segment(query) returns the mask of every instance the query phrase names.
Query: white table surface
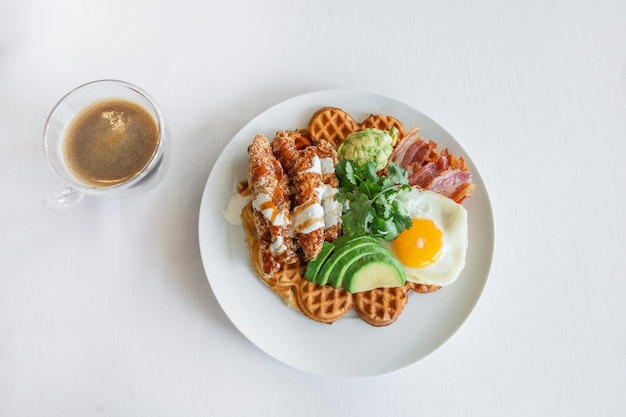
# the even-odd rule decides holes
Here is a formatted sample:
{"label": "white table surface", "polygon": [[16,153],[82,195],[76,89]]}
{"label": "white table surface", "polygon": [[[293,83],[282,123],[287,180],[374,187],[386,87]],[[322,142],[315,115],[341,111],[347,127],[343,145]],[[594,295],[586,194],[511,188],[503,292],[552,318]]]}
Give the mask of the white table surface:
{"label": "white table surface", "polygon": [[[626,409],[626,301],[626,225],[623,208],[626,202],[626,2],[618,0],[443,1],[421,2],[327,1],[75,1],[7,0],[0,14],[0,325],[0,416],[381,416],[385,415],[474,416],[614,416]],[[345,380],[313,376],[291,368],[261,352],[236,329],[221,310],[206,279],[198,246],[198,213],[202,190],[215,160],[233,135],[252,118],[275,103],[306,92],[336,88],[366,90],[401,100],[434,118],[458,139],[479,168],[489,190],[496,221],[496,249],[490,277],[479,304],[460,331],[437,352],[408,369],[377,378]],[[134,83],[150,92],[164,110],[172,132],[171,168],[163,182],[151,193],[125,200],[86,200],[68,212],[52,213],[42,207],[43,194],[59,183],[44,157],[41,134],[47,114],[60,97],[80,83],[112,77]]]}

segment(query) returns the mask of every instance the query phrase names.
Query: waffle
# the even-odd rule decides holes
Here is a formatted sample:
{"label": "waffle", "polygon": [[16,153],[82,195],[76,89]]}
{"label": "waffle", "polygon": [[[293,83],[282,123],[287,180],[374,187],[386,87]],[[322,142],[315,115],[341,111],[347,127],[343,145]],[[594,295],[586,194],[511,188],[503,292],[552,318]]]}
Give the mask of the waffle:
{"label": "waffle", "polygon": [[426,284],[407,281],[405,286],[409,289],[421,294],[431,293],[441,289],[441,286]]}
{"label": "waffle", "polygon": [[365,321],[371,325],[377,327],[386,326],[396,321],[402,312],[408,301],[408,290],[407,286],[390,288],[381,288],[354,294],[354,299],[355,309],[358,315]]}
{"label": "waffle", "polygon": [[393,117],[384,115],[373,114],[368,117],[361,123],[356,122],[351,115],[341,109],[334,107],[324,107],[315,112],[308,124],[308,130],[313,138],[320,139],[324,139],[333,143],[338,147],[341,142],[349,135],[354,132],[368,128],[377,128],[383,130],[388,130],[395,126],[399,131],[399,137],[404,136],[404,129],[402,123]]}
{"label": "waffle", "polygon": [[404,136],[404,129],[402,123],[396,119],[388,115],[372,114],[367,118],[360,124],[359,129],[360,130],[367,128],[376,128],[382,130],[389,130],[393,127],[396,127],[398,129],[400,137]]}
{"label": "waffle", "polygon": [[336,289],[328,285],[320,286],[302,278],[297,288],[297,294],[296,298],[301,312],[306,316],[316,321],[330,324],[344,316],[353,306],[353,295],[342,288]]}

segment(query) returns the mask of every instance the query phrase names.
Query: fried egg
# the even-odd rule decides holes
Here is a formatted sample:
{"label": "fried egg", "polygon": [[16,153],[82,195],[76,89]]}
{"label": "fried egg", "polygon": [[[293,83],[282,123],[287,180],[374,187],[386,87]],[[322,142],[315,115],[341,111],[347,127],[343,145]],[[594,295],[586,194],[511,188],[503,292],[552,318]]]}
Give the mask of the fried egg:
{"label": "fried egg", "polygon": [[381,242],[404,266],[407,280],[419,283],[443,286],[448,285],[455,281],[465,266],[465,261],[468,239],[467,213],[464,207],[451,199],[435,192],[414,188],[410,191],[403,192],[396,197],[404,203],[412,220],[412,226],[400,233],[393,242]]}

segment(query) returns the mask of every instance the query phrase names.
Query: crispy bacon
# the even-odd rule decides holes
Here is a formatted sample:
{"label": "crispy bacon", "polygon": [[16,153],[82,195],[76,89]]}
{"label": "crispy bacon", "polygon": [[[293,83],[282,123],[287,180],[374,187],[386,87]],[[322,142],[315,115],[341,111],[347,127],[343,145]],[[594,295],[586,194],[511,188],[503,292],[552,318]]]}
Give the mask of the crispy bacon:
{"label": "crispy bacon", "polygon": [[395,148],[390,157],[390,161],[398,164],[404,167],[407,167],[412,164],[420,166],[427,162],[435,160],[437,156],[436,149],[436,143],[432,141],[425,142],[419,135],[420,127],[413,127],[404,137]]}
{"label": "crispy bacon", "polygon": [[474,188],[471,173],[466,167],[463,158],[456,158],[445,149],[439,153],[436,150],[436,143],[432,141],[426,141],[418,135],[421,128],[417,127],[410,130],[396,147],[390,157],[390,161],[400,165],[409,173],[409,184],[440,193],[460,203],[472,193]]}

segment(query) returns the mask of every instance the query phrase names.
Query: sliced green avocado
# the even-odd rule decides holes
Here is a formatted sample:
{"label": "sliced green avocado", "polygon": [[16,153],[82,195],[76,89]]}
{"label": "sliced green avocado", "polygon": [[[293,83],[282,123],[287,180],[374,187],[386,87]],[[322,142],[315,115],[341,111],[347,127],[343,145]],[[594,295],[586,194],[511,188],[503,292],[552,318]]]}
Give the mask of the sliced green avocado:
{"label": "sliced green avocado", "polygon": [[348,244],[353,244],[367,240],[375,243],[379,243],[377,238],[367,235],[353,236],[343,235],[332,242],[336,249],[338,249]]}
{"label": "sliced green avocado", "polygon": [[396,287],[404,285],[406,281],[404,270],[397,260],[387,253],[380,252],[368,254],[360,258],[347,269],[342,280],[342,287],[351,293],[356,293],[371,290],[377,288],[383,288]]}
{"label": "sliced green avocado", "polygon": [[329,274],[328,281],[329,284],[336,288],[342,286],[342,283],[345,278],[346,271],[355,263],[366,256],[373,254],[380,253],[387,255],[389,255],[387,251],[377,242],[374,244],[369,244],[357,247],[351,251],[341,259],[339,263],[333,267]]}
{"label": "sliced green avocado", "polygon": [[335,249],[335,246],[331,243],[324,241],[323,245],[321,249],[316,258],[308,262],[306,270],[304,274],[304,278],[314,283],[316,277],[326,260],[328,259]]}
{"label": "sliced green avocado", "polygon": [[[355,254],[351,251],[363,246],[372,246],[376,245],[380,246],[380,243],[376,239],[369,236],[361,236],[353,238],[352,240],[343,243],[343,245],[339,247],[335,246],[335,250],[322,266],[316,277],[314,282],[320,285],[325,285],[328,281],[331,272],[342,259],[350,259],[350,256]],[[344,257],[348,256],[348,258]]]}

